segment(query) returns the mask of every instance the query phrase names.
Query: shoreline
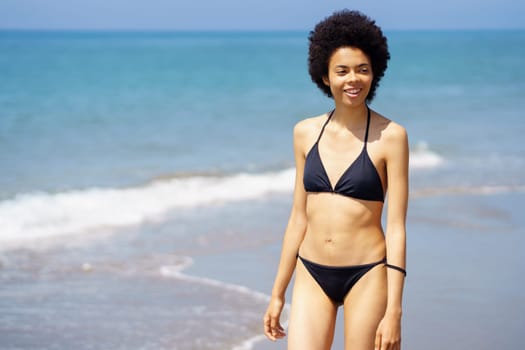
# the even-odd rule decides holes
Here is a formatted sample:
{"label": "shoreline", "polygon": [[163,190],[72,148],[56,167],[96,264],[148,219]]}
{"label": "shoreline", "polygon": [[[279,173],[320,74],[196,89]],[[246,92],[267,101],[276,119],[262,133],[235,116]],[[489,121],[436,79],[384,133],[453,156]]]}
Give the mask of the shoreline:
{"label": "shoreline", "polygon": [[[525,300],[523,292],[525,283],[515,279],[525,268],[520,248],[525,246],[525,219],[521,218],[521,204],[525,198],[524,193],[506,193],[494,195],[478,195],[419,198],[411,202],[408,224],[407,266],[409,270],[404,293],[403,348],[438,350],[444,349],[461,350],[469,348],[492,349],[507,349],[519,347],[521,336],[520,325],[525,324]],[[339,308],[332,350],[344,348],[342,308]],[[271,350],[285,348],[286,342],[282,340],[275,343],[265,341],[255,344],[252,350]],[[427,220],[428,216],[442,216],[449,216],[450,222],[444,225],[442,221]],[[457,208],[466,208],[463,213],[457,213]],[[475,223],[482,218],[482,224]],[[501,274],[501,267],[507,270]]]}
{"label": "shoreline", "polygon": [[[83,248],[81,244],[50,248],[41,252],[26,250],[10,252],[4,259],[19,259],[1,265],[4,299],[0,301],[0,335],[10,330],[5,326],[7,321],[37,326],[32,319],[27,319],[24,313],[41,310],[50,315],[55,314],[55,306],[64,303],[78,308],[78,316],[72,316],[71,322],[77,322],[84,317],[95,317],[79,303],[85,296],[100,301],[104,310],[127,313],[119,309],[122,297],[132,300],[153,312],[135,315],[136,321],[143,323],[139,332],[158,333],[147,327],[154,317],[158,328],[164,332],[171,330],[191,343],[194,336],[200,342],[213,342],[214,332],[186,336],[175,329],[184,329],[187,316],[201,324],[198,329],[209,327],[237,327],[233,324],[218,323],[220,314],[243,325],[244,337],[232,346],[232,350],[265,350],[282,349],[286,343],[282,340],[272,344],[262,333],[262,317],[278,263],[282,231],[290,205],[288,196],[276,196],[268,199],[228,204],[182,213],[165,222],[155,223],[93,241]],[[525,198],[523,193],[421,197],[411,200],[407,223],[408,242],[407,255],[408,276],[404,294],[403,346],[409,349],[415,348],[460,350],[475,346],[479,348],[507,348],[518,346],[521,332],[519,325],[525,322],[525,304],[522,291],[525,283],[515,279],[525,268],[520,249],[525,245],[525,218],[521,217],[521,204]],[[339,308],[333,349],[342,349],[343,335],[342,308]],[[35,349],[27,343],[43,334],[25,335],[17,340],[16,335],[6,333],[5,341],[18,341],[21,349]],[[23,266],[27,269],[19,281],[10,279],[8,275]],[[162,267],[172,265],[171,273],[184,275],[180,279],[163,276]],[[68,331],[81,337],[90,332],[74,327]],[[187,228],[192,236],[172,232],[177,227]],[[82,271],[82,262],[90,262],[90,271]],[[190,255],[193,262],[181,259],[184,251]],[[130,329],[120,327],[115,333],[127,333]],[[38,270],[34,270],[34,263],[45,262]],[[57,337],[55,345],[67,345]],[[286,301],[290,303],[291,282]],[[21,260],[20,253],[26,254],[26,260]],[[168,326],[179,321],[179,327]],[[57,291],[49,296],[49,288]],[[168,348],[158,344],[157,349]],[[220,335],[221,342],[228,341]]]}

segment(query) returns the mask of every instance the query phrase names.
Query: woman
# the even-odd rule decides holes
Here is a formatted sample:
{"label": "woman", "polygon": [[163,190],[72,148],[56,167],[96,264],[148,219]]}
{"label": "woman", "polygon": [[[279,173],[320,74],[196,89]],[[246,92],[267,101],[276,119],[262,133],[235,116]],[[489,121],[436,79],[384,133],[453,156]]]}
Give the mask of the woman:
{"label": "woman", "polygon": [[[333,339],[337,309],[340,304],[344,306],[345,349],[382,350],[400,349],[402,294],[405,274],[405,222],[408,198],[408,139],[404,128],[369,108],[367,104],[373,99],[379,81],[383,75],[390,57],[385,36],[374,21],[359,12],[345,10],[335,13],[318,24],[309,36],[309,72],[312,79],[325,94],[334,99],[335,109],[329,113],[300,121],[294,128],[294,151],[296,163],[296,176],[292,210],[284,237],[280,261],[269,305],[264,318],[264,330],[267,337],[273,341],[286,336],[279,320],[285,300],[284,294],[295,269],[295,276],[288,332],[288,350],[330,349]],[[382,228],[381,220],[385,196],[388,188],[388,208],[385,234]]]}

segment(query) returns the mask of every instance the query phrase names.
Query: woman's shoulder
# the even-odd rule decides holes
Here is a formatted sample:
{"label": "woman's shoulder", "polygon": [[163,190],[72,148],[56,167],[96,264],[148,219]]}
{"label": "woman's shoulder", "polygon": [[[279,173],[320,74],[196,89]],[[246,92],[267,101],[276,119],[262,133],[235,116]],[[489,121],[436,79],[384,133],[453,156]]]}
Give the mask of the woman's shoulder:
{"label": "woman's shoulder", "polygon": [[320,115],[306,118],[301,120],[295,124],[294,129],[294,137],[299,138],[307,138],[312,135],[317,134],[321,129],[323,124],[327,118],[327,114],[325,113]]}
{"label": "woman's shoulder", "polygon": [[396,143],[407,139],[407,131],[403,126],[396,122],[376,112],[374,112],[377,120],[377,124],[385,141],[389,143],[394,142]]}

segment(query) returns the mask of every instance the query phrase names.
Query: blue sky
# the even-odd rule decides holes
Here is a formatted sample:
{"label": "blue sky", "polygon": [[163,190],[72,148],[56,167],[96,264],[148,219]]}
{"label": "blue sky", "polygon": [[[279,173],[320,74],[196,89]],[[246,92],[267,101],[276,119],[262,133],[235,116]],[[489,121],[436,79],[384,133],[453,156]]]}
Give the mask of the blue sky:
{"label": "blue sky", "polygon": [[71,29],[200,30],[308,30],[321,19],[334,11],[345,7],[360,10],[375,19],[379,25],[385,29],[466,29],[525,28],[525,1],[521,0],[361,0],[357,1],[343,0],[265,0],[258,1],[240,0],[32,0],[0,0],[0,29]]}

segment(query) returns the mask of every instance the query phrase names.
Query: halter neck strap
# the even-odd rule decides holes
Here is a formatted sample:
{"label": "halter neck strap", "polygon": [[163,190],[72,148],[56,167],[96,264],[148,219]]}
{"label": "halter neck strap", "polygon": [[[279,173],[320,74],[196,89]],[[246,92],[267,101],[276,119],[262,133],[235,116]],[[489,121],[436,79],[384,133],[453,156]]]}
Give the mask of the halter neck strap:
{"label": "halter neck strap", "polygon": [[370,109],[367,105],[367,122],[365,135],[364,142],[364,146],[365,148],[368,140],[369,126],[370,126],[371,114]]}
{"label": "halter neck strap", "polygon": [[324,131],[326,126],[330,120],[335,111],[335,109],[331,111],[326,121],[323,125],[318,137],[316,143],[318,143]]}
{"label": "halter neck strap", "polygon": [[[371,117],[371,114],[370,109],[367,105],[367,121],[365,135],[364,142],[364,146],[365,148],[368,140],[369,129]],[[327,119],[323,125],[318,137],[316,143],[318,143],[321,137],[324,132],[326,126],[329,122],[335,111],[335,109],[330,112],[330,113]]]}

